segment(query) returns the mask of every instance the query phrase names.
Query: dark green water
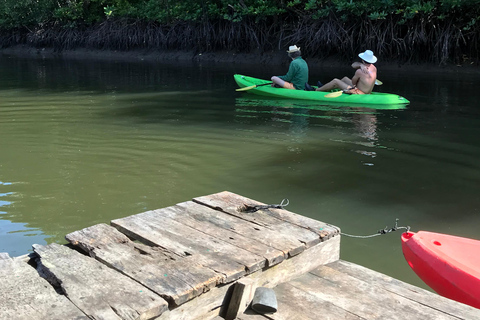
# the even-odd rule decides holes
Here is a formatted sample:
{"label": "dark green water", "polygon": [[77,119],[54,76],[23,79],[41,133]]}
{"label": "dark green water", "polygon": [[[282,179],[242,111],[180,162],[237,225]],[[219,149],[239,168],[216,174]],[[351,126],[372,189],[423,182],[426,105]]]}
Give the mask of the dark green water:
{"label": "dark green water", "polygon": [[[413,231],[426,230],[480,239],[479,193],[480,177],[480,107],[478,101],[479,75],[406,73],[379,72],[379,77],[385,84],[377,90],[401,94],[413,102],[404,110],[374,110],[363,108],[308,106],[297,103],[259,100],[248,94],[236,92],[232,74],[240,73],[261,77],[285,73],[288,65],[270,67],[230,65],[164,65],[147,62],[86,61],[19,58],[0,56],[0,250],[16,256],[28,253],[33,243],[65,243],[64,235],[88,226],[152,209],[161,208],[199,196],[227,190],[267,203],[280,203],[285,197],[291,201],[288,210],[339,226],[345,234],[370,235],[387,226],[392,227],[397,217],[400,225],[410,225]],[[342,238],[341,257],[345,259],[423,287],[404,260],[401,252],[400,231],[369,239]],[[316,69],[311,69],[311,83],[350,74],[351,70]]]}

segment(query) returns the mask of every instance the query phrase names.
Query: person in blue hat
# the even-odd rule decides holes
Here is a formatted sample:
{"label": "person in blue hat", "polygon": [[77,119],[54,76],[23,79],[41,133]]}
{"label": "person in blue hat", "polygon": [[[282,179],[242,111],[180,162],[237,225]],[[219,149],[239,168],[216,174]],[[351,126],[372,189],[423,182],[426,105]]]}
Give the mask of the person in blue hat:
{"label": "person in blue hat", "polygon": [[377,62],[377,58],[370,49],[357,55],[361,58],[361,62],[354,62],[352,66],[356,71],[352,79],[345,77],[340,80],[336,78],[322,86],[316,89],[316,91],[330,91],[333,89],[340,89],[349,94],[369,94],[372,92],[377,76],[377,69],[373,64]]}
{"label": "person in blue hat", "polygon": [[273,84],[271,85],[277,87],[291,89],[304,90],[305,83],[308,82],[308,66],[301,56],[300,47],[295,45],[291,46],[287,52],[292,61],[290,64],[289,69],[286,75],[282,76],[273,76],[271,79]]}

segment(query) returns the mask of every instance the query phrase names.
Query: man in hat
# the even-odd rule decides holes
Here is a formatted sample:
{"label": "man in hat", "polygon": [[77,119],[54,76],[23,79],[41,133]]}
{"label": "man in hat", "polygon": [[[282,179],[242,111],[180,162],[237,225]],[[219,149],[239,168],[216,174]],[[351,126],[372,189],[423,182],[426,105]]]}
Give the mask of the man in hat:
{"label": "man in hat", "polygon": [[316,91],[329,91],[333,89],[340,89],[349,94],[369,94],[372,92],[377,76],[377,69],[373,64],[378,60],[370,49],[357,55],[362,59],[362,62],[354,62],[352,65],[353,68],[357,69],[352,79],[345,77],[340,80],[336,78],[324,85],[316,89]]}
{"label": "man in hat", "polygon": [[306,62],[302,59],[301,54],[300,48],[295,45],[289,47],[289,49],[287,52],[292,61],[290,64],[289,69],[286,75],[282,76],[273,76],[271,79],[273,83],[272,86],[284,88],[291,89],[303,90],[306,82],[308,82],[308,66]]}

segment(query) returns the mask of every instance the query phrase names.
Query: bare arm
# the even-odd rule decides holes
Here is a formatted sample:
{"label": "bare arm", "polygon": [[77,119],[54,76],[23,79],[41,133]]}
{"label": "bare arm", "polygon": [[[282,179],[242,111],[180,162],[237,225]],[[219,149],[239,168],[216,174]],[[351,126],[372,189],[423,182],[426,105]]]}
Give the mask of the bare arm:
{"label": "bare arm", "polygon": [[363,63],[359,62],[355,62],[352,64],[352,68],[356,69],[358,70],[359,68],[362,72],[367,73],[368,73],[368,69],[367,68]]}
{"label": "bare arm", "polygon": [[357,84],[361,76],[361,72],[362,72],[359,68],[355,73],[354,77],[352,79],[352,84],[353,86],[357,86]]}
{"label": "bare arm", "polygon": [[352,68],[356,69],[361,68],[359,67],[363,64],[359,62],[355,62],[352,64]]}

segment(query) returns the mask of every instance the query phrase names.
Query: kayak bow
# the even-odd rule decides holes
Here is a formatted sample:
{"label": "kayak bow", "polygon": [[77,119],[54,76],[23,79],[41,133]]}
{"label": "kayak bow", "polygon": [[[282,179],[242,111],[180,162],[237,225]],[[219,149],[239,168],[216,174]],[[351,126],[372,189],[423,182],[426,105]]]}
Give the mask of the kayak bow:
{"label": "kayak bow", "polygon": [[480,309],[480,241],[472,239],[442,234],[423,231],[419,231],[418,233],[408,232],[402,234],[402,250],[405,258],[412,269],[424,282],[439,294],[443,296]]}

